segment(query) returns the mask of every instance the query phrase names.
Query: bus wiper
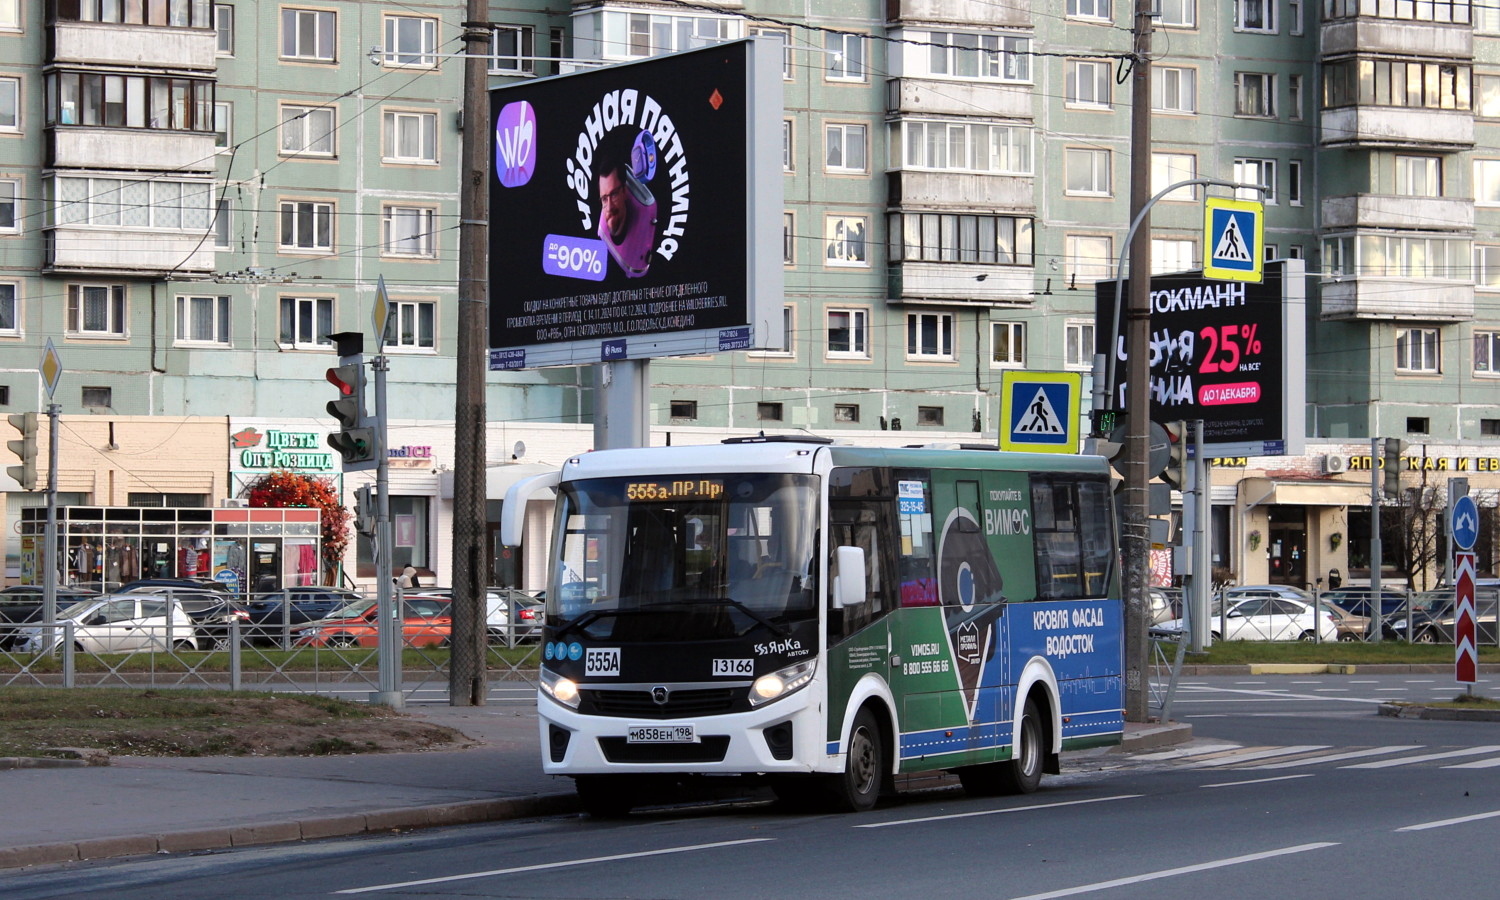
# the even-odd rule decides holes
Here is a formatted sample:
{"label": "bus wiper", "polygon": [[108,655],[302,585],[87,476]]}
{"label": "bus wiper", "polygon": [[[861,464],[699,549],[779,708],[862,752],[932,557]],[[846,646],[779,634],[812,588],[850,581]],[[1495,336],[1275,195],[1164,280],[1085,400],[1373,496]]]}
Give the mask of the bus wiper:
{"label": "bus wiper", "polygon": [[765,617],[747,605],[730,597],[712,598],[711,602],[732,606],[765,627],[782,637],[790,636],[791,630],[784,625],[779,624]]}
{"label": "bus wiper", "polygon": [[585,627],[605,614],[617,612],[617,610],[596,610],[585,611],[560,627],[552,636],[559,639],[570,631],[577,629],[581,631]]}

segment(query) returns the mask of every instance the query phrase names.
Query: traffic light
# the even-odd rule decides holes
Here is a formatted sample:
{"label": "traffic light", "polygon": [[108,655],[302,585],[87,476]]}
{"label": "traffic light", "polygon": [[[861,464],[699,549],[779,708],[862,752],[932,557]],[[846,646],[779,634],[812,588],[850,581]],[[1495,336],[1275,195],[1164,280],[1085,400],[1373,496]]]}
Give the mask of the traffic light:
{"label": "traffic light", "polygon": [[21,465],[7,467],[7,472],[25,491],[35,491],[37,484],[37,470],[36,466],[37,446],[38,414],[34,412],[8,415],[8,422],[21,433],[22,439],[8,441],[8,447],[21,461]]}
{"label": "traffic light", "polygon": [[376,514],[375,509],[374,486],[367,485],[355,489],[354,520],[354,526],[357,533],[369,536],[375,533]]}
{"label": "traffic light", "polygon": [[1164,425],[1168,438],[1168,462],[1161,474],[1161,479],[1180,491],[1186,488],[1186,464],[1188,460],[1190,443],[1186,423],[1182,422],[1171,422]]}
{"label": "traffic light", "polygon": [[1385,438],[1383,452],[1383,461],[1384,493],[1387,498],[1396,498],[1401,491],[1400,474],[1401,455],[1409,448],[1408,442],[1395,438]]}
{"label": "traffic light", "polygon": [[328,403],[326,409],[339,422],[339,431],[328,436],[328,444],[340,454],[345,472],[368,470],[377,466],[379,461],[378,442],[373,420],[366,416],[364,399],[366,382],[361,353],[340,356],[340,365],[327,370],[326,379],[338,389],[338,398]]}

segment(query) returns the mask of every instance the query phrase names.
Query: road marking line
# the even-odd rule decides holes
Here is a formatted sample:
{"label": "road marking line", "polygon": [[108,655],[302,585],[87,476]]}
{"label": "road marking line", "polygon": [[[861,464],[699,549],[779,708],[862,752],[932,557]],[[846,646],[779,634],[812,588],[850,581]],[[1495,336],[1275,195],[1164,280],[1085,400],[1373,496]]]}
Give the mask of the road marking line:
{"label": "road marking line", "polygon": [[1425,830],[1492,818],[1500,816],[1500,810],[1489,812],[1413,825],[1396,829],[1397,832],[1404,832]]}
{"label": "road marking line", "polygon": [[1500,758],[1491,758],[1493,759],[1482,760],[1466,763],[1440,767],[1446,769],[1471,769],[1488,768],[1500,766]]}
{"label": "road marking line", "polygon": [[1205,871],[1297,853],[1337,846],[1336,842],[1318,842],[1230,858],[1171,869],[1049,892],[1018,897],[1012,900],[1047,900],[1161,879],[1174,876]]}
{"label": "road marking line", "polygon": [[1145,795],[1132,794],[1081,800],[1067,801],[1054,803],[978,811],[856,825],[855,828],[880,828],[901,825],[905,825],[1017,812],[1024,812],[1128,799],[1140,798]]}
{"label": "road marking line", "polygon": [[634,859],[771,841],[776,838],[755,838],[677,847],[655,850],[524,866],[380,885],[336,891],[337,894],[355,894],[412,887],[526,872],[537,871],[629,859]]}
{"label": "road marking line", "polygon": [[1217,783],[1201,785],[1204,788],[1216,788],[1237,786],[1298,779],[1303,778],[1314,777],[1309,773],[1303,774],[1280,776],[1241,781],[1222,783]]}
{"label": "road marking line", "polygon": [[1346,692],[1349,690],[1346,688],[1319,688],[1314,690],[1319,693],[1330,692]]}
{"label": "road marking line", "polygon": [[1370,769],[1385,768],[1434,760],[1464,756],[1469,756],[1500,751],[1500,746],[1488,745],[1438,753],[1435,753],[1403,758],[1351,765],[1340,767],[1351,769]]}
{"label": "road marking line", "polygon": [[1356,758],[1423,749],[1423,745],[1392,745],[1372,748],[1305,759],[1273,763],[1252,767],[1256,769],[1276,769],[1346,760]]}
{"label": "road marking line", "polygon": [[1231,744],[1210,744],[1198,747],[1187,747],[1141,754],[1132,754],[1129,758],[1135,761],[1155,761],[1197,756],[1234,750],[1239,748],[1243,745]]}
{"label": "road marking line", "polygon": [[1301,753],[1306,753],[1321,750],[1330,749],[1332,745],[1299,745],[1295,746],[1260,748],[1251,751],[1211,760],[1197,762],[1190,764],[1189,768],[1226,766],[1255,760]]}

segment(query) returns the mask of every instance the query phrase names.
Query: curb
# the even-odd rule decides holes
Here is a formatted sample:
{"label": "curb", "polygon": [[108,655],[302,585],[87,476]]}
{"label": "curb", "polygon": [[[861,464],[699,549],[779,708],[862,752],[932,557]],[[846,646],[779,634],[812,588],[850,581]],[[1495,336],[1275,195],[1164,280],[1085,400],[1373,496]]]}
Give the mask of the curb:
{"label": "curb", "polygon": [[53,843],[0,849],[0,869],[119,857],[212,850],[431,827],[477,823],[575,812],[580,809],[576,795],[569,793],[392,809],[271,823]]}
{"label": "curb", "polygon": [[1500,710],[1451,708],[1447,707],[1428,707],[1415,705],[1395,704],[1380,704],[1379,716],[1427,720],[1450,721],[1500,722]]}

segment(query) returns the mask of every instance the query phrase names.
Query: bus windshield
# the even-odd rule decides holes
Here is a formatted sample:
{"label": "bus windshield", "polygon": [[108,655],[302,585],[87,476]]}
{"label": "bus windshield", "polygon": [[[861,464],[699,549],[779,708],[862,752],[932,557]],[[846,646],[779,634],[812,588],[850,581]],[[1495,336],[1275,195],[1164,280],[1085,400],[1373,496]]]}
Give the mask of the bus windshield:
{"label": "bus windshield", "polygon": [[583,480],[561,484],[552,590],[548,592],[547,623],[559,638],[570,632],[595,640],[685,642],[740,637],[758,629],[783,636],[792,623],[816,617],[818,481],[807,474],[730,474],[645,476]]}

